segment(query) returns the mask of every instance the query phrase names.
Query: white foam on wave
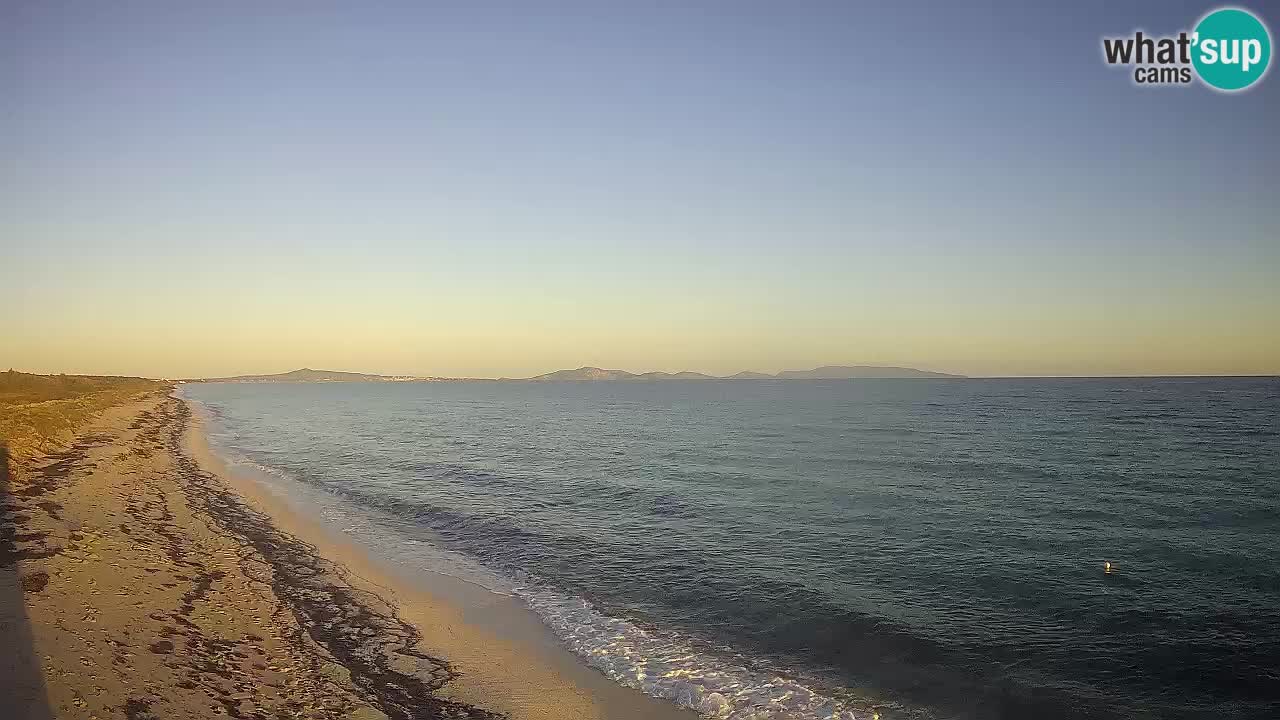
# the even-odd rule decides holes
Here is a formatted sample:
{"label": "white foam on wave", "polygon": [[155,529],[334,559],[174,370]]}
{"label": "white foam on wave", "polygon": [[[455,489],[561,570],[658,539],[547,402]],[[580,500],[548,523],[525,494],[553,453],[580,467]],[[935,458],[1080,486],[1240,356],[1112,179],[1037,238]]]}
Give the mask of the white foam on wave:
{"label": "white foam on wave", "polygon": [[565,643],[595,668],[618,683],[692,709],[706,717],[727,720],[870,720],[878,716],[875,709],[828,697],[795,680],[770,673],[755,671],[718,654],[696,650],[679,640],[649,631],[628,621],[603,614],[582,598],[563,595],[551,589],[522,586],[516,592]]}

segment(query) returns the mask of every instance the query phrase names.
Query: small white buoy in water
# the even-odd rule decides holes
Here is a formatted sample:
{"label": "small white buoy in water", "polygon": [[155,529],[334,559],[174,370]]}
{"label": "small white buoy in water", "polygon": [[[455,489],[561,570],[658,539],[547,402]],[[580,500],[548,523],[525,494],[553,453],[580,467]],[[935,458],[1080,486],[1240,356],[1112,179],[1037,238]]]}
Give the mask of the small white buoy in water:
{"label": "small white buoy in water", "polygon": [[1112,565],[1110,561],[1104,561],[1104,574],[1112,574]]}

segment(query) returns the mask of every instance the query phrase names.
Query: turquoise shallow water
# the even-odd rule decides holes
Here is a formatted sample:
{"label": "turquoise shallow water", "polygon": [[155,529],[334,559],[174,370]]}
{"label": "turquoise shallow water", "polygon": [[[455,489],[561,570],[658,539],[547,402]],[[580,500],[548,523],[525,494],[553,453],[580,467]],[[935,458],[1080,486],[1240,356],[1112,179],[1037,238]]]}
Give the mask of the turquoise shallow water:
{"label": "turquoise shallow water", "polygon": [[448,383],[187,385],[183,392],[207,409],[217,450],[270,472],[396,558],[426,558],[523,597],[564,641],[616,680],[724,717],[920,717],[1259,718],[1280,716],[1280,383],[1272,379],[1130,379],[1122,380],[900,380],[641,383]]}

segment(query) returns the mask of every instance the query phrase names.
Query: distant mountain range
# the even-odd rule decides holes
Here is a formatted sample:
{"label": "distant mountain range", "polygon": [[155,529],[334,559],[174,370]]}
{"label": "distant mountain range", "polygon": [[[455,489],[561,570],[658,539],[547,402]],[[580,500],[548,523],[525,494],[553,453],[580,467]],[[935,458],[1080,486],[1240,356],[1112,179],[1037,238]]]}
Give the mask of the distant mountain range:
{"label": "distant mountain range", "polygon": [[790,370],[771,375],[757,372],[745,371],[726,377],[720,377],[689,371],[675,373],[653,372],[637,374],[621,370],[613,370],[590,367],[557,371],[525,379],[534,382],[632,381],[711,380],[794,380],[817,379],[894,378],[961,378],[965,376],[900,367],[859,365],[855,366],[824,366],[808,370]]}
{"label": "distant mountain range", "polygon": [[962,378],[966,376],[893,366],[824,366],[808,370],[783,371],[774,376],[780,379],[843,379],[866,378]]}
{"label": "distant mountain range", "polygon": [[[965,376],[900,367],[859,365],[855,366],[824,366],[808,370],[786,370],[773,375],[757,372],[745,371],[726,377],[721,377],[690,371],[672,373],[664,372],[631,373],[627,371],[585,366],[580,368],[560,370],[528,378],[500,378],[508,382],[572,382],[617,381],[654,382],[704,380],[797,380],[873,378],[961,378]],[[475,379],[407,376],[391,376],[304,368],[284,373],[197,379],[197,382],[261,383],[270,382],[316,383],[339,382],[419,382]]]}
{"label": "distant mountain range", "polygon": [[197,381],[205,382],[255,383],[272,382],[314,383],[333,382],[390,382],[426,380],[432,380],[436,378],[422,378],[411,376],[389,376],[349,372],[321,370],[305,368],[288,372],[262,375],[245,375],[229,377],[204,378]]}

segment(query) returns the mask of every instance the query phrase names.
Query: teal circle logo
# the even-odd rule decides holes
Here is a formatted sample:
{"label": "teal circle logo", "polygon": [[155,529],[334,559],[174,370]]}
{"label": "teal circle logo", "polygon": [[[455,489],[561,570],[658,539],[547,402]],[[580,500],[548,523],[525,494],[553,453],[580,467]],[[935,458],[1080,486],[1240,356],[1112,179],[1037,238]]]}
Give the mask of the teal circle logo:
{"label": "teal circle logo", "polygon": [[1213,88],[1228,92],[1242,90],[1256,83],[1267,71],[1271,55],[1271,39],[1267,27],[1250,12],[1235,8],[1223,8],[1210,13],[1200,20],[1194,31],[1192,61],[1200,79]]}

